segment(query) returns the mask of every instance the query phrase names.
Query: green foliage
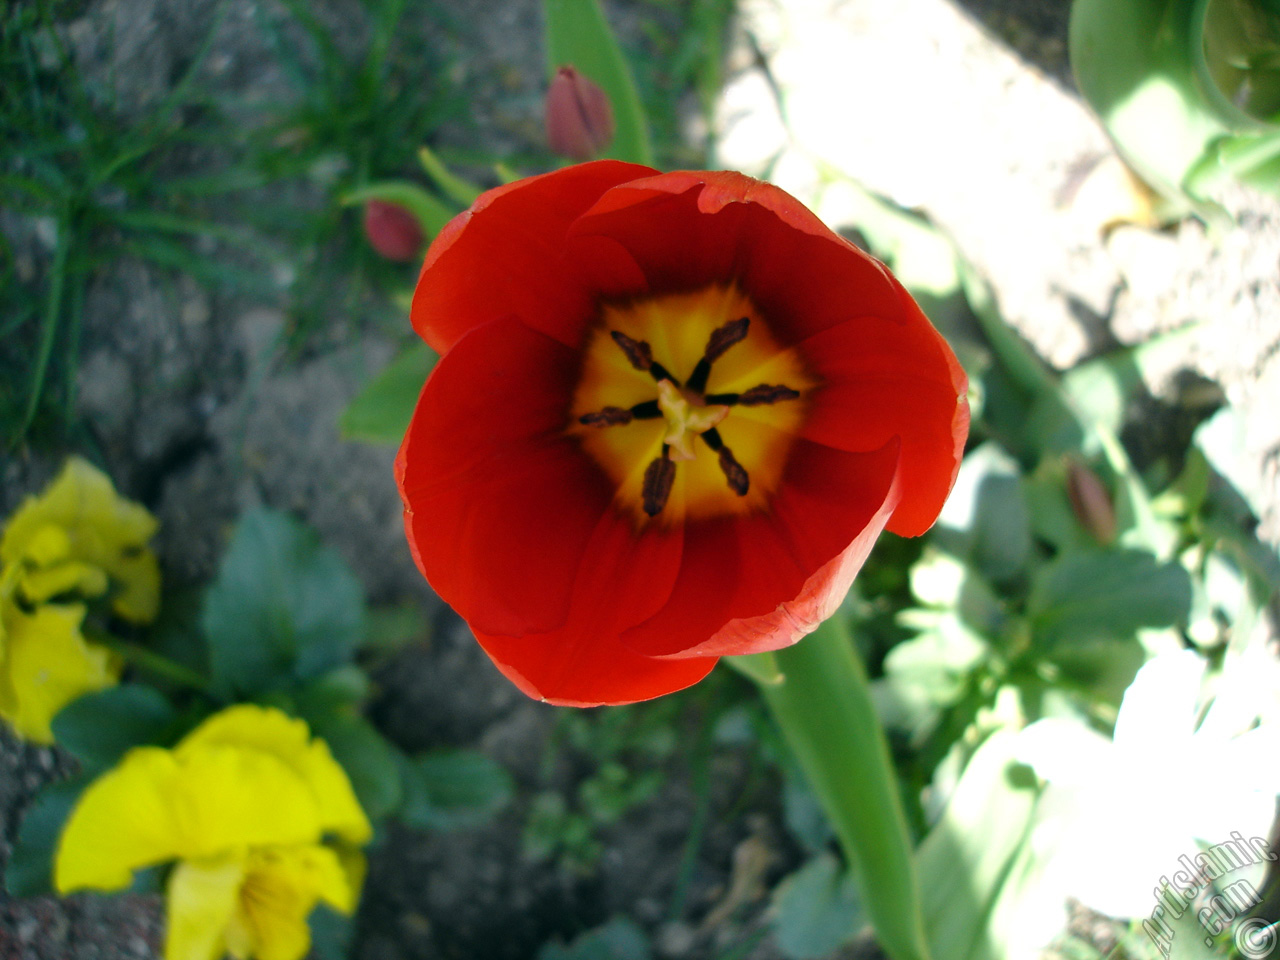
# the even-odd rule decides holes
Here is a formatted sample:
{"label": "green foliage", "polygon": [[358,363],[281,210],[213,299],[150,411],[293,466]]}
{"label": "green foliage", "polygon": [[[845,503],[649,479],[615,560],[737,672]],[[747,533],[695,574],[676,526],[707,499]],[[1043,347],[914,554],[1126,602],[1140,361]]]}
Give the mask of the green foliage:
{"label": "green foliage", "polygon": [[1150,553],[1134,550],[1119,550],[1113,552],[1065,554],[1038,570],[1028,600],[1030,623],[1036,642],[1049,646],[1100,640],[1124,641],[1133,637],[1140,628],[1171,627],[1187,621],[1192,588],[1188,573],[1179,563],[1160,564]]}
{"label": "green foliage", "polygon": [[[0,391],[0,445],[16,446],[34,429],[47,435],[61,434],[71,425],[85,288],[89,278],[123,253],[166,269],[178,269],[201,281],[266,291],[268,270],[242,270],[194,253],[188,241],[199,236],[260,257],[266,252],[243,229],[222,224],[215,207],[252,172],[233,154],[199,187],[189,179],[178,155],[226,136],[219,113],[194,87],[227,6],[221,5],[200,47],[166,97],[140,114],[115,101],[111,85],[87,80],[57,27],[58,6],[49,0],[5,6],[0,18],[0,127],[17,134],[0,140],[0,203],[37,225],[49,258],[42,274],[30,280],[18,275],[7,249],[0,272],[0,381],[14,387]],[[185,124],[186,116],[199,116],[198,123]]]}
{"label": "green foliage", "polygon": [[865,923],[854,881],[833,854],[822,852],[812,857],[801,867],[780,882],[772,897],[773,929],[778,947],[789,960],[813,960],[830,955],[842,944],[851,940]]}
{"label": "green foliage", "polygon": [[941,818],[921,844],[917,853],[930,947],[935,960],[997,960],[1006,956],[1012,939],[1005,935],[1018,916],[1006,904],[1016,905],[1018,890],[1024,885],[1034,886],[1035,878],[1015,869],[1015,864],[1029,853],[1025,843],[1031,827],[1037,793],[1033,777],[1018,776],[1012,752],[1014,735],[997,732],[972,757]]}
{"label": "green foliage", "polygon": [[59,836],[75,802],[90,780],[89,776],[79,776],[50,785],[40,792],[24,814],[5,871],[5,888],[9,895],[16,897],[36,896],[53,892],[52,867]]}
{"label": "green foliage", "polygon": [[86,773],[99,773],[117,763],[130,748],[140,745],[163,746],[172,743],[178,731],[179,717],[169,701],[155,688],[135,684],[123,684],[85,695],[69,704],[59,712],[52,725],[56,742],[77,759]]}
{"label": "green foliage", "polygon": [[404,772],[406,797],[398,816],[407,824],[416,828],[446,830],[477,826],[487,822],[511,801],[514,785],[509,773],[492,759],[476,751],[431,751],[408,760]]}
{"label": "green foliage", "polygon": [[1232,2],[1196,0],[1134,0],[1125,4],[1100,0],[1075,0],[1070,14],[1069,51],[1078,85],[1133,168],[1168,200],[1172,217],[1191,210],[1211,219],[1222,216],[1205,193],[1221,178],[1233,176],[1275,192],[1277,157],[1280,146],[1280,75],[1274,54],[1280,47],[1274,27],[1274,11],[1265,11],[1265,0]]}
{"label": "green foliage", "polygon": [[614,917],[605,924],[583,933],[566,945],[550,942],[543,945],[536,955],[536,960],[649,960],[652,952],[642,929],[633,922],[623,917]]}
{"label": "green foliage", "polygon": [[341,415],[339,425],[345,437],[372,443],[398,444],[404,436],[426,379],[438,357],[425,343],[414,343],[405,349],[366,385]]}
{"label": "green foliage", "polygon": [[214,687],[224,695],[261,692],[294,680],[310,679],[348,660],[363,632],[364,603],[360,584],[337,553],[321,545],[316,535],[282,513],[259,509],[245,514],[220,565],[218,576],[206,594],[201,623],[208,645]]}
{"label": "green foliage", "polygon": [[405,794],[396,751],[370,723],[353,712],[334,712],[307,715],[313,733],[327,742],[335,758],[347,772],[361,805],[372,821],[376,822],[398,810]]}

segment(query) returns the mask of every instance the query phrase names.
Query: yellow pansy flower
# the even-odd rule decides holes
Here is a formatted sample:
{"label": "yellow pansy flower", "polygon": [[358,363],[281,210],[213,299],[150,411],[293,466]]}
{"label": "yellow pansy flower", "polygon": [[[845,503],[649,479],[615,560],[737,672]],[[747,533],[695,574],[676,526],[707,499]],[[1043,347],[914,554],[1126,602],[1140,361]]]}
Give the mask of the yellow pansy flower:
{"label": "yellow pansy flower", "polygon": [[117,767],[95,780],[80,797],[65,826],[55,858],[54,883],[61,893],[80,889],[119,890],[130,884],[134,870],[176,860],[167,885],[168,926],[165,953],[167,960],[215,960],[225,955],[262,960],[299,960],[310,947],[307,917],[320,901],[347,915],[354,910],[363,878],[363,859],[355,849],[370,840],[371,828],[346,775],[322,739],[311,739],[307,724],[272,708],[239,704],[212,716],[172,749],[141,747],[130,751]]}
{"label": "yellow pansy flower", "polygon": [[17,597],[26,604],[39,604],[69,592],[87,599],[111,592],[111,607],[118,616],[135,623],[153,620],[158,610],[160,581],[157,560],[147,545],[157,529],[157,521],[143,506],[120,497],[107,476],[82,458],[70,457],[60,475],[41,495],[28,497],[9,520],[0,543],[0,568],[16,570]]}
{"label": "yellow pansy flower", "polygon": [[4,583],[9,578],[0,573],[0,717],[9,722],[19,735],[33,742],[48,744],[54,742],[50,723],[61,708],[79,696],[113,685],[118,679],[120,664],[105,648],[86,642],[80,630],[86,609],[80,604],[45,604],[27,613],[11,598],[12,589]]}

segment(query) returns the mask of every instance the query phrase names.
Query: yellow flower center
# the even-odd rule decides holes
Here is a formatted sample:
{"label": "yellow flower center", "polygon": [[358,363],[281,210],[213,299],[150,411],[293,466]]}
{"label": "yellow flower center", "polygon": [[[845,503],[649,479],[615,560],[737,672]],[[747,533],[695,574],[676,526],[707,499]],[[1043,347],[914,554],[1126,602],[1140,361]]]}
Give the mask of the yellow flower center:
{"label": "yellow flower center", "polygon": [[570,430],[617,485],[616,503],[643,523],[654,517],[664,523],[763,509],[780,480],[790,444],[807,411],[807,395],[817,384],[794,349],[782,349],[751,301],[734,286],[715,286],[696,291],[602,305],[599,323],[587,334],[581,375],[572,401]]}

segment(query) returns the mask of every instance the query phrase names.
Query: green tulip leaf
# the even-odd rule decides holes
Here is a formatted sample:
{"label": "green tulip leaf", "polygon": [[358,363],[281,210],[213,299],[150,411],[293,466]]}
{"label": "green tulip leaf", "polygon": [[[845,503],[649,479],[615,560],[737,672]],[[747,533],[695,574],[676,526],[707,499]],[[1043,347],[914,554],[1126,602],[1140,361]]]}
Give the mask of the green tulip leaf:
{"label": "green tulip leaf", "polygon": [[405,434],[424,383],[438,357],[425,343],[414,343],[403,351],[365,386],[341,415],[338,426],[345,438],[380,444],[398,444]]}

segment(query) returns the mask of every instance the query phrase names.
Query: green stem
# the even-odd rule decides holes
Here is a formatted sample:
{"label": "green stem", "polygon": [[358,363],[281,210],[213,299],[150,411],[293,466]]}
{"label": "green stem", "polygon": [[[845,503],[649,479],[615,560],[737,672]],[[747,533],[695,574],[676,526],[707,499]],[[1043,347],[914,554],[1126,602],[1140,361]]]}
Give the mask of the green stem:
{"label": "green stem", "polygon": [[99,634],[92,637],[93,641],[108,648],[127,662],[166,680],[212,697],[209,681],[198,672],[137,644],[106,635]]}
{"label": "green stem", "polygon": [[[873,707],[868,679],[840,616],[827,620],[813,635],[782,651],[737,659],[753,661],[747,671],[762,679],[758,686],[830,821],[859,884],[862,900],[882,946],[893,960],[929,960],[911,843],[885,736]],[[780,676],[770,677],[774,663]]]}

